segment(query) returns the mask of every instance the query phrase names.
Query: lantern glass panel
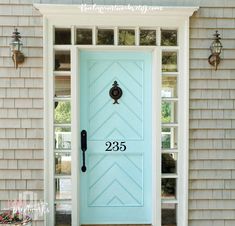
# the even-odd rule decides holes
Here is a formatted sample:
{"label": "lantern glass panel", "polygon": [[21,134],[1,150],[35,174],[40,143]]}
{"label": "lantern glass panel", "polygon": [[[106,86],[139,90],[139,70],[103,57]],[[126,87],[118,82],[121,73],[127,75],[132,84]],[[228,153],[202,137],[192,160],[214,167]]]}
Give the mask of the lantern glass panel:
{"label": "lantern glass panel", "polygon": [[220,54],[221,52],[222,46],[220,42],[219,41],[215,41],[213,44],[213,53]]}
{"label": "lantern glass panel", "polygon": [[11,46],[11,50],[12,52],[17,51],[21,51],[22,49],[23,43],[20,41],[18,41],[14,40],[13,42],[12,40]]}
{"label": "lantern glass panel", "polygon": [[21,42],[20,41],[18,47],[20,48],[17,50],[21,51],[22,49],[23,43]]}

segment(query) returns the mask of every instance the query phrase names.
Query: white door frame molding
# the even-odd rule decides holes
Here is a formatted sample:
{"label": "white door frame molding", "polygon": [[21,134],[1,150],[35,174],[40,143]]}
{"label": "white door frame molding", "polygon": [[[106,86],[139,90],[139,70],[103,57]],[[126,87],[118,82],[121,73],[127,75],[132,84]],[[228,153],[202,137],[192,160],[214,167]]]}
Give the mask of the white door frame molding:
{"label": "white door frame molding", "polygon": [[[178,69],[180,74],[180,78],[178,82],[178,87],[179,109],[183,109],[178,118],[178,132],[181,138],[178,139],[178,148],[180,151],[180,156],[178,160],[178,205],[178,225],[183,226],[188,226],[188,139],[189,79],[189,18],[199,7],[157,7],[144,13],[136,10],[132,11],[128,6],[121,6],[122,10],[111,10],[113,6],[94,6],[104,8],[105,13],[100,13],[96,9],[84,12],[83,5],[66,5],[44,4],[33,4],[43,15],[43,34],[44,43],[43,63],[44,83],[44,164],[44,196],[49,208],[50,214],[45,217],[46,225],[50,226],[54,225],[54,199],[55,195],[54,188],[54,153],[53,124],[54,118],[53,114],[54,82],[54,61],[54,50],[69,50],[71,54],[71,102],[72,122],[71,126],[72,138],[72,220],[72,226],[79,226],[79,173],[80,169],[79,162],[80,145],[79,138],[79,79],[79,49],[104,50],[128,50],[141,49],[151,51],[153,55],[153,61],[152,110],[153,133],[152,137],[153,185],[153,189],[152,226],[161,226],[161,184],[159,178],[161,178],[161,106],[156,103],[161,103],[161,54],[163,49],[160,45],[160,27],[167,28],[176,28],[178,31],[178,39],[179,45],[177,48],[179,55]],[[159,29],[157,35],[158,45],[152,47],[136,46],[132,47],[126,46],[117,46],[117,40],[113,46],[97,46],[93,39],[93,45],[87,46],[75,45],[75,27],[91,27],[94,29],[97,27],[112,27],[153,28]],[[72,29],[72,41],[71,45],[54,46],[54,27],[62,28],[64,27]]]}

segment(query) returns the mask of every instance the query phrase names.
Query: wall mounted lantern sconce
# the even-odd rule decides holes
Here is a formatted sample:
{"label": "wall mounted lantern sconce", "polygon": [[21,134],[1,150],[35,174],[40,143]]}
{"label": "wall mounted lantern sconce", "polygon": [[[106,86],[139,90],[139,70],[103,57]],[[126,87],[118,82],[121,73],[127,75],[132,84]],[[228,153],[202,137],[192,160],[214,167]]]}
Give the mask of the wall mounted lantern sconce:
{"label": "wall mounted lantern sconce", "polygon": [[19,64],[22,64],[24,62],[24,58],[25,58],[23,53],[21,52],[23,44],[20,39],[21,38],[20,33],[19,33],[17,28],[15,28],[15,29],[12,36],[12,42],[10,44],[11,51],[12,55],[12,59],[14,63],[14,67],[17,69]]}
{"label": "wall mounted lantern sconce", "polygon": [[223,47],[221,42],[220,41],[221,38],[219,37],[220,35],[217,30],[216,33],[214,35],[214,41],[212,43],[210,47],[211,53],[211,54],[208,59],[209,64],[213,66],[214,66],[215,70],[217,70],[217,68],[220,62],[220,54],[222,50]]}

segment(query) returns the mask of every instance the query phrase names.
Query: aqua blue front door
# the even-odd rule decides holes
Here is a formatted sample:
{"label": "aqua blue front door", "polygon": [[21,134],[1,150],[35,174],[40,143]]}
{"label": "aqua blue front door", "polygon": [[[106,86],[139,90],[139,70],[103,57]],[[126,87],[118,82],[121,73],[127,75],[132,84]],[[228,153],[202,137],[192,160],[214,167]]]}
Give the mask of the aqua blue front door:
{"label": "aqua blue front door", "polygon": [[[151,224],[152,210],[152,174],[151,153],[152,147],[151,138],[152,134],[151,115],[151,93],[152,57],[150,52],[132,51],[84,51],[80,51],[80,109],[81,115],[80,122],[80,129],[87,131],[87,149],[85,152],[85,158],[86,172],[80,171],[80,224]],[[110,90],[114,86],[115,80],[123,95],[118,95],[117,88]],[[83,156],[81,150],[81,167],[83,164]]]}

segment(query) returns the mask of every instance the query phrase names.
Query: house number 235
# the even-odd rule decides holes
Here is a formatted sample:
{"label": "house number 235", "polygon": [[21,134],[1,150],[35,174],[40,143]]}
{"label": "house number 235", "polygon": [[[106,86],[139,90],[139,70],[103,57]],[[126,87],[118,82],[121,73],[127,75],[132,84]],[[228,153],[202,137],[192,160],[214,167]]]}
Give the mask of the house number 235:
{"label": "house number 235", "polygon": [[105,144],[107,148],[106,149],[105,151],[125,151],[126,149],[126,142],[119,142],[115,141],[113,142],[107,141]]}

